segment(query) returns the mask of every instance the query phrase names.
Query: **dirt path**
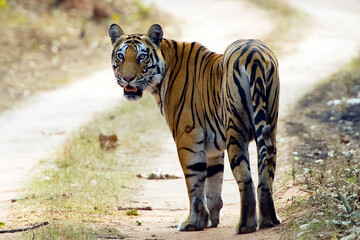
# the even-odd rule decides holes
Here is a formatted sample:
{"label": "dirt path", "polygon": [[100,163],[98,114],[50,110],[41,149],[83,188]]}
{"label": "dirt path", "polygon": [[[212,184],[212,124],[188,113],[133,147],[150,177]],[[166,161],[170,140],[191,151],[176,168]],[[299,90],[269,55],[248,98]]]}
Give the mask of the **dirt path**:
{"label": "dirt path", "polygon": [[[281,100],[280,113],[283,117],[287,109],[306,91],[310,89],[323,78],[336,71],[353,57],[358,54],[360,45],[360,30],[357,26],[360,22],[360,2],[355,0],[349,0],[344,4],[334,0],[290,0],[291,4],[307,13],[311,17],[309,27],[303,30],[301,40],[295,43],[287,44],[286,48],[294,51],[280,59],[281,81]],[[241,236],[234,234],[239,214],[239,198],[238,189],[228,165],[225,163],[223,194],[224,206],[221,213],[221,223],[217,228],[209,229],[199,232],[178,232],[176,228],[179,221],[187,217],[188,211],[187,191],[185,186],[184,179],[168,180],[142,180],[142,185],[133,202],[128,203],[128,207],[136,207],[151,206],[154,211],[140,211],[140,217],[132,217],[121,223],[124,234],[131,239],[262,239],[279,239],[278,228],[261,230],[254,233]],[[154,0],[155,4],[179,19],[180,26],[183,30],[181,40],[201,42],[210,49],[220,52],[234,39],[243,38],[262,38],[273,29],[271,21],[264,12],[259,12],[255,9],[250,10],[240,1],[191,1],[187,4],[183,2],[174,5],[166,4],[164,0]],[[170,136],[164,142],[164,147],[168,151],[159,153],[157,159],[151,159],[152,171],[159,167],[165,172],[182,176],[181,168],[176,155],[176,148]],[[278,165],[278,170],[275,189],[285,174],[286,153],[282,153]],[[287,148],[285,133],[279,128],[280,151]],[[256,151],[253,143],[250,150],[251,159],[256,159]],[[255,162],[252,167],[254,181],[258,179]],[[276,196],[275,200],[285,199],[285,196]],[[141,226],[137,226],[136,220],[141,222]]]}

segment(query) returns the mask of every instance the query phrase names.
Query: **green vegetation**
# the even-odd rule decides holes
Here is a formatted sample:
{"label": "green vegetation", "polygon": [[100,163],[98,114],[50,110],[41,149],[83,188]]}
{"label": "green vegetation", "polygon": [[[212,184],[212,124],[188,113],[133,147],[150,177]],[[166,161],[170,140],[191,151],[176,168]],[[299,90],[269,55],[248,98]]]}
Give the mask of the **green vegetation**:
{"label": "green vegetation", "polygon": [[357,153],[360,145],[359,139],[360,123],[360,103],[349,103],[346,99],[359,99],[360,79],[360,56],[342,70],[332,76],[303,98],[299,103],[293,115],[290,132],[296,132],[297,141],[298,145],[294,146],[294,159],[293,176],[295,181],[308,196],[302,201],[292,204],[288,209],[288,215],[292,216],[288,224],[289,228],[284,238],[289,239],[358,239],[360,235],[360,158]]}
{"label": "green vegetation", "polygon": [[[47,239],[51,236],[57,236],[61,239],[87,239],[87,236],[98,235],[99,227],[108,228],[107,222],[109,218],[120,221],[128,215],[137,215],[137,210],[131,210],[125,213],[117,210],[118,205],[130,200],[137,182],[136,174],[140,164],[147,164],[146,159],[157,154],[153,150],[161,151],[161,139],[168,134],[168,129],[156,105],[151,96],[146,94],[139,102],[127,102],[109,113],[96,119],[78,131],[59,151],[54,160],[44,161],[41,173],[26,187],[24,198],[13,203],[13,216],[18,219],[18,225],[39,223],[40,222],[49,221],[49,225],[25,234],[27,238]],[[118,139],[118,147],[107,151],[100,148],[98,137],[100,133],[106,134],[115,133]]]}
{"label": "green vegetation", "polygon": [[130,209],[132,210],[127,210],[126,213],[126,215],[131,216],[138,216],[139,215],[136,209]]}

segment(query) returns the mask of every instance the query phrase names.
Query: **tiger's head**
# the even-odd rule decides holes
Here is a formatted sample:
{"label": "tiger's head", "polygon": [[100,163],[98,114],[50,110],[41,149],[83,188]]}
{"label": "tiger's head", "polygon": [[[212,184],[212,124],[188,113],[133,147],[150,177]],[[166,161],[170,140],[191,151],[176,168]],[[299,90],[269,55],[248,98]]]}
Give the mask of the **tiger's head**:
{"label": "tiger's head", "polygon": [[116,80],[119,85],[124,88],[124,95],[127,100],[136,100],[141,98],[143,91],[149,88],[155,88],[160,83],[163,78],[165,67],[163,58],[160,49],[163,33],[161,26],[156,24],[150,27],[146,35],[144,34],[137,34],[125,35],[121,28],[116,24],[112,24],[109,29],[109,34],[113,46],[112,57],[112,65]]}

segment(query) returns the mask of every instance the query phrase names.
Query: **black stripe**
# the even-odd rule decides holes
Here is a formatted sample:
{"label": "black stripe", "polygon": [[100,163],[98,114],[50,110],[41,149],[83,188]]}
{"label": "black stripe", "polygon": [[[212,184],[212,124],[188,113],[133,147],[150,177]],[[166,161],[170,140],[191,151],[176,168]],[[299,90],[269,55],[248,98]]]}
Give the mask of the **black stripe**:
{"label": "black stripe", "polygon": [[242,180],[241,180],[237,182],[237,184],[244,183],[244,185],[252,184],[253,182],[251,178],[246,181]]}
{"label": "black stripe", "polygon": [[[239,56],[239,57],[243,56],[246,51],[248,51],[249,48],[252,42],[253,41],[249,41],[244,43],[239,46],[234,50],[232,52],[228,58],[226,64],[226,69],[229,69],[229,64],[233,54],[238,51],[242,48],[241,52]],[[237,42],[233,44],[239,43]]]}
{"label": "black stripe", "polygon": [[[227,131],[229,131],[231,129],[235,131],[236,133],[240,135],[244,142],[251,140],[252,135],[250,134],[244,134],[244,131],[243,131],[238,127],[240,126],[236,126],[236,124],[233,119],[229,118],[229,120],[227,124]],[[231,109],[231,113],[235,116],[239,123],[242,125],[243,129],[245,129],[245,126],[243,120],[237,112],[233,112],[237,110]]]}
{"label": "black stripe", "polygon": [[258,164],[258,175],[262,175],[263,172],[266,166],[264,165],[262,160],[261,158]]}
{"label": "black stripe", "polygon": [[267,171],[269,172],[269,177],[273,179],[274,179],[274,174],[271,170]]}
{"label": "black stripe", "polygon": [[177,150],[179,151],[183,150],[188,151],[195,154],[195,153],[199,153],[195,151],[190,148],[186,147],[182,147]]}
{"label": "black stripe", "polygon": [[238,140],[238,139],[231,135],[229,141],[227,145],[227,150],[229,153],[230,146],[234,145],[242,151],[240,152],[244,152],[248,149],[246,149],[241,145],[240,144]]}
{"label": "black stripe", "polygon": [[[172,41],[173,45],[175,59],[174,63],[175,62],[174,66],[171,72],[170,73],[169,79],[172,80],[170,84],[169,88],[171,91],[173,84],[174,84],[178,74],[179,74],[181,68],[184,52],[184,45],[183,43],[181,55],[180,64],[179,68],[177,72],[175,72],[175,67],[178,63],[178,45],[176,41]],[[175,74],[174,78],[173,75],[173,74]]]}
{"label": "black stripe", "polygon": [[267,146],[267,151],[270,155],[271,154],[275,153],[275,148],[273,146],[269,146],[268,148]]}
{"label": "black stripe", "polygon": [[[252,49],[246,58],[245,66],[246,70],[251,61],[254,54],[258,52],[257,49]],[[237,62],[239,59],[238,57]]]}
{"label": "black stripe", "polygon": [[[217,136],[214,126],[213,126],[211,121],[208,116],[207,112],[205,112],[205,115],[204,115],[209,127],[210,127],[210,130],[214,133],[214,137],[215,137],[213,142],[215,147],[217,148],[215,149],[220,149],[219,144],[218,146]],[[220,136],[224,135],[220,132],[221,133]]]}
{"label": "black stripe", "polygon": [[204,128],[204,126],[202,122],[202,120],[199,115],[199,111],[196,111],[196,116],[199,123],[202,128]]}
{"label": "black stripe", "polygon": [[[256,113],[255,114],[255,125],[256,125],[262,121],[262,120],[266,121],[266,115],[264,110],[262,109],[261,109]],[[259,128],[258,131],[256,133],[257,137],[258,136],[262,134],[262,129],[261,127],[261,132]]]}
{"label": "black stripe", "polygon": [[157,63],[160,61],[157,53],[156,52],[155,50],[153,53],[153,54]]}
{"label": "black stripe", "polygon": [[187,178],[192,177],[198,175],[196,174],[185,174],[185,178]]}
{"label": "black stripe", "polygon": [[247,158],[243,155],[239,156],[241,157],[233,157],[235,158],[231,159],[231,161],[230,165],[232,170],[241,164],[242,161],[248,162]]}
{"label": "black stripe", "polygon": [[196,163],[192,165],[187,166],[187,170],[188,169],[195,171],[206,171],[207,164],[206,163],[198,162],[200,163]]}
{"label": "black stripe", "polygon": [[[249,49],[253,43],[252,39],[251,41],[250,39],[249,41],[239,47],[243,47],[245,44],[245,46],[241,51],[240,56],[243,56]],[[239,49],[234,50],[236,51]]]}
{"label": "black stripe", "polygon": [[[175,122],[175,126],[174,128],[176,132],[180,123],[180,119],[185,105],[186,99],[186,95],[188,91],[189,79],[189,64],[194,47],[195,43],[194,41],[191,45],[188,55],[188,58],[186,62],[186,75],[184,85],[180,99],[180,103],[176,106],[176,109],[174,109],[174,116],[175,114],[178,116],[173,118],[177,120]],[[178,111],[176,110],[179,109]]]}
{"label": "black stripe", "polygon": [[211,177],[216,174],[220,172],[223,172],[224,170],[224,165],[222,164],[216,164],[218,165],[209,166],[207,169],[207,176],[205,177]]}

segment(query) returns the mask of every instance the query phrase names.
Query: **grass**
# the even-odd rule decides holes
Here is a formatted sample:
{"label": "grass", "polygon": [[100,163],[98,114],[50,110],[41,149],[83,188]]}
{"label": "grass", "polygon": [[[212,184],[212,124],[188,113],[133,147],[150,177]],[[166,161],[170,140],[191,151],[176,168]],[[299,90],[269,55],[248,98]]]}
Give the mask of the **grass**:
{"label": "grass", "polygon": [[292,120],[295,124],[291,124],[292,128],[299,126],[300,131],[296,131],[297,143],[294,147],[294,160],[293,174],[294,180],[308,196],[300,202],[293,203],[287,210],[287,215],[292,216],[288,223],[284,239],[358,239],[360,235],[360,159],[357,153],[359,146],[359,138],[358,133],[360,126],[359,120],[350,120],[346,117],[354,115],[359,116],[358,105],[350,105],[342,103],[335,107],[328,104],[328,102],[336,99],[359,98],[358,89],[360,89],[360,57],[353,61],[346,67],[326,80],[313,91],[307,94],[298,104],[293,114],[297,120]]}
{"label": "grass", "polygon": [[88,239],[121,239],[125,238],[117,229],[113,228],[103,228],[95,226],[91,227],[84,225],[75,224],[67,223],[55,223],[47,226],[42,229],[37,229],[22,236],[21,239],[28,240],[37,239],[62,240],[67,240]]}
{"label": "grass", "polygon": [[[51,222],[48,226],[26,233],[20,238],[51,239],[85,239],[94,237],[98,231],[110,228],[109,221],[120,221],[127,217],[123,211],[118,211],[117,207],[123,203],[129,201],[136,190],[137,180],[135,176],[143,168],[139,166],[150,156],[156,155],[153,150],[161,151],[161,139],[168,134],[167,126],[151,96],[146,94],[139,102],[125,102],[111,112],[100,117],[83,127],[69,139],[59,151],[54,160],[44,161],[41,172],[25,189],[23,200],[19,200],[13,204],[13,217],[17,225],[30,225],[46,221]],[[119,146],[115,149],[107,151],[101,149],[98,138],[100,133],[106,134],[113,133],[117,135]],[[129,215],[133,215],[138,212],[129,210]]]}
{"label": "grass", "polygon": [[[346,180],[348,177],[355,178],[359,178],[358,170],[360,166],[359,164],[355,164],[349,169],[344,168],[340,162],[345,159],[339,159],[335,160],[326,160],[335,165],[329,167],[324,173],[320,169],[312,168],[312,179],[301,183],[305,191],[310,192],[309,197],[297,203],[289,208],[289,215],[297,215],[297,217],[290,222],[289,232],[287,232],[286,239],[324,239],[336,237],[340,238],[356,233],[352,232],[360,225],[359,190],[359,181],[355,182]],[[318,177],[322,178],[320,183]],[[302,211],[300,215],[296,213]],[[356,236],[360,237],[359,232]],[[308,209],[304,212],[302,209]],[[309,173],[307,178],[310,178]],[[349,205],[349,208],[344,207]]]}

